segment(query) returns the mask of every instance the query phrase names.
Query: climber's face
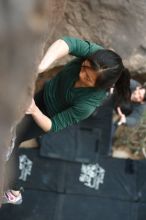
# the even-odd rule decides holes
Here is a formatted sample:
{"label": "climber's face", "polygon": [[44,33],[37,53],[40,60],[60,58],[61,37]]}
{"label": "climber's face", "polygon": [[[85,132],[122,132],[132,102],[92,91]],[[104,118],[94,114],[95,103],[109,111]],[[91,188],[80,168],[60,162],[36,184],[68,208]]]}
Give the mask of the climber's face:
{"label": "climber's face", "polygon": [[94,70],[91,66],[89,61],[86,60],[83,64],[81,68],[81,70],[79,76],[80,82],[84,85],[82,86],[89,87],[94,87],[96,86],[96,82],[98,77],[98,72]]}

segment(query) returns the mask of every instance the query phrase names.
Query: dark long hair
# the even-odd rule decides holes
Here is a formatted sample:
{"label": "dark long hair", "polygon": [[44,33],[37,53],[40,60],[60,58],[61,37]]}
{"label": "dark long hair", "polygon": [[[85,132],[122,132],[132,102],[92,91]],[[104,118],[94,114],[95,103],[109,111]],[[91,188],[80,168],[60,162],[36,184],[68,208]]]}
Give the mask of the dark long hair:
{"label": "dark long hair", "polygon": [[108,88],[114,87],[114,91],[116,98],[117,105],[123,102],[129,102],[130,100],[131,95],[130,84],[130,74],[127,68],[124,67],[121,57],[118,54],[111,50],[101,49],[103,50],[99,50],[96,52],[91,56],[87,58],[89,61],[93,69],[98,71],[99,75],[98,79],[96,84],[97,88],[110,89]]}
{"label": "dark long hair", "polygon": [[140,87],[144,89],[145,89],[145,92],[143,101],[146,102],[146,86],[146,82]]}

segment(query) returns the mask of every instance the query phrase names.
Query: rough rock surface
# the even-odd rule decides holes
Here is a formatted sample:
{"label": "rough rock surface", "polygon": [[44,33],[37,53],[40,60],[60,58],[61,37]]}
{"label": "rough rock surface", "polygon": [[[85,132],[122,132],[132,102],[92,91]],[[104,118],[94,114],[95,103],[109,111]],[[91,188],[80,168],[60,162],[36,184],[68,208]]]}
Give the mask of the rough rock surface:
{"label": "rough rock surface", "polygon": [[140,74],[140,80],[146,80],[146,75],[144,75],[146,72],[146,18],[146,1],[144,0],[105,0],[79,0],[68,0],[67,2],[64,19],[61,23],[59,27],[56,31],[56,37],[64,35],[70,35],[90,40],[105,45],[105,46],[114,48],[124,59],[126,64],[134,74]]}
{"label": "rough rock surface", "polygon": [[[47,37],[52,38],[55,28],[63,13],[65,2],[65,0],[21,0],[1,0],[0,3],[0,172],[1,176],[0,181],[0,198],[1,198],[4,168],[3,163],[4,155],[5,155],[4,151],[10,142],[10,129],[14,123],[16,121],[20,120],[30,103],[33,93],[37,67],[40,61],[45,41],[46,41]],[[56,16],[58,12],[61,16]]]}

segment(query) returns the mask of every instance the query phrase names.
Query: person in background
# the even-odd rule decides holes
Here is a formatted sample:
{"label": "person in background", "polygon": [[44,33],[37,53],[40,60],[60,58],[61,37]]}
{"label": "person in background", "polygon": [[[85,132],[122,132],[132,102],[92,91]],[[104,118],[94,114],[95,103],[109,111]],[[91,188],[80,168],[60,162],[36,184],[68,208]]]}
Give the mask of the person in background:
{"label": "person in background", "polygon": [[129,127],[137,126],[143,113],[146,108],[146,103],[145,105],[146,99],[146,85],[141,85],[138,81],[131,79],[130,82],[131,95],[131,99],[130,103],[123,105],[117,107],[116,111],[119,119],[114,122],[115,131],[117,127],[123,124]]}
{"label": "person in background", "polygon": [[[94,43],[76,38],[72,37],[63,37],[52,44],[47,51],[38,68],[38,73],[43,72],[48,69],[53,62],[66,55],[70,54],[76,57],[65,65],[63,69],[54,77],[50,80],[46,82],[42,90],[37,94],[35,96],[26,112],[26,114],[16,129],[16,136],[15,147],[11,157],[14,155],[17,148],[20,144],[22,142],[29,139],[35,138],[47,132],[57,132],[69,126],[77,123],[84,119],[88,118],[95,110],[98,106],[102,105],[103,101],[107,96],[109,90],[114,84],[114,92],[117,105],[123,102],[128,102],[130,99],[130,73],[124,66],[121,58],[118,54],[111,50],[106,49]],[[21,204],[22,198],[20,191],[9,190],[4,193],[3,203]]]}
{"label": "person in background", "polygon": [[[118,128],[122,125],[127,126],[125,127],[133,128],[138,125],[139,125],[140,122],[144,112],[146,109],[146,84],[141,85],[139,82],[131,78],[130,83],[131,95],[130,102],[117,107],[115,110],[116,119],[113,119],[112,130],[112,143],[109,151],[113,156],[117,156],[118,158],[118,152],[120,156],[121,155],[124,155],[131,150],[124,148],[120,148],[120,150],[115,148],[114,144],[115,140],[115,135]],[[130,156],[131,158],[133,157],[131,156]]]}

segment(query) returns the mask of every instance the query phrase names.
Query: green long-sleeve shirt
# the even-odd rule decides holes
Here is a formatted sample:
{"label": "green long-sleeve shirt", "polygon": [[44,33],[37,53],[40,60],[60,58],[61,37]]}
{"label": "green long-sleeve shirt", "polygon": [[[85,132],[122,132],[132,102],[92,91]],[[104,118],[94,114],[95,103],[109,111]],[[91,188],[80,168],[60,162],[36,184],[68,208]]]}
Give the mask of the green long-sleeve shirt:
{"label": "green long-sleeve shirt", "polygon": [[78,79],[81,67],[82,58],[86,58],[98,50],[103,48],[97,44],[71,37],[64,37],[63,40],[68,44],[69,48],[69,53],[74,56],[79,57],[66,64],[64,67],[57,75],[46,83],[44,89],[44,100],[47,110],[48,115],[52,121],[52,131],[58,131],[73,124],[77,123],[91,115],[97,106],[101,105],[102,101],[106,96],[106,90],[98,90],[95,88],[74,88],[74,84]]}

